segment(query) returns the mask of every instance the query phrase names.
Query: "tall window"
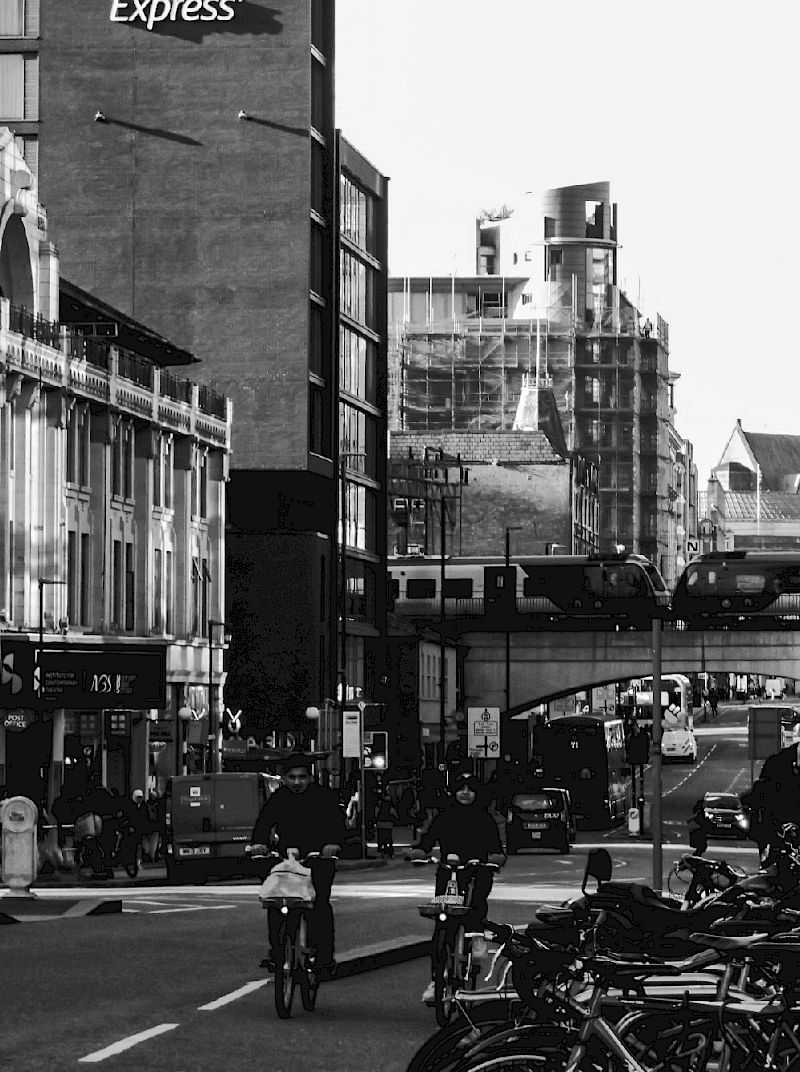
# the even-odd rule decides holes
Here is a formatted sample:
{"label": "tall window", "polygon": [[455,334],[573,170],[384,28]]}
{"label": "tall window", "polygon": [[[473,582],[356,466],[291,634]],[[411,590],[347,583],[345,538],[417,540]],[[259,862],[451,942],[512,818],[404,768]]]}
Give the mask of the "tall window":
{"label": "tall window", "polygon": [[15,529],[13,520],[9,520],[8,525],[8,549],[9,579],[8,586],[9,590],[8,607],[7,607],[9,619],[13,619],[14,591],[15,563]]}
{"label": "tall window", "polygon": [[372,199],[344,175],[340,175],[340,224],[341,234],[360,248],[370,253],[374,252],[374,217]]}
{"label": "tall window", "polygon": [[165,593],[166,615],[166,631],[169,635],[174,633],[173,593],[174,588],[173,575],[173,552],[170,550],[166,550],[166,576]]}
{"label": "tall window", "polygon": [[16,403],[13,398],[7,406],[8,450],[8,466],[11,471],[15,470],[16,450]]}
{"label": "tall window", "polygon": [[91,415],[88,406],[81,407],[79,440],[79,483],[84,487],[88,487],[90,482],[90,458],[91,436]]}
{"label": "tall window", "polygon": [[123,563],[122,540],[113,540],[112,568],[111,617],[112,625],[119,626],[121,622],[123,576]]}
{"label": "tall window", "polygon": [[163,596],[163,579],[162,550],[159,548],[154,548],[154,582],[152,611],[152,629],[158,632],[162,632],[163,622],[162,606]]}
{"label": "tall window", "polygon": [[121,493],[122,444],[123,426],[122,422],[117,422],[113,432],[113,436],[111,448],[111,490],[113,495],[119,496]]}
{"label": "tall window", "polygon": [[134,454],[135,434],[133,422],[127,421],[123,424],[122,463],[122,494],[127,499],[131,499],[133,495]]}
{"label": "tall window", "polygon": [[200,562],[198,557],[193,557],[192,562],[191,590],[192,596],[192,622],[191,633],[196,636],[201,634],[201,620],[202,590],[203,586]]}
{"label": "tall window", "polygon": [[125,550],[125,620],[124,626],[126,630],[133,630],[135,622],[135,583],[134,550],[133,543],[126,541]]}
{"label": "tall window", "polygon": [[38,120],[38,58],[37,54],[6,53],[0,55],[0,117],[4,120]]}
{"label": "tall window", "polygon": [[90,584],[90,535],[83,533],[80,538],[81,551],[80,556],[80,623],[83,627],[89,624]]}
{"label": "tall window", "polygon": [[77,406],[73,405],[69,412],[67,421],[66,466],[66,480],[71,483],[77,482],[78,476],[79,425],[79,411]]}
{"label": "tall window", "polygon": [[24,36],[24,0],[5,0],[0,6],[0,37],[19,37]]}
{"label": "tall window", "polygon": [[78,550],[78,532],[69,529],[68,534],[67,559],[67,613],[70,623],[77,622],[79,614],[78,607],[78,579],[79,573]]}
{"label": "tall window", "polygon": [[357,322],[371,328],[375,326],[375,309],[373,277],[374,273],[372,269],[344,248],[341,252],[341,311]]}
{"label": "tall window", "polygon": [[343,326],[340,331],[340,388],[374,405],[375,399],[375,381],[376,347],[374,343],[360,336],[350,329]]}
{"label": "tall window", "polygon": [[172,500],[173,455],[174,451],[172,435],[162,434],[158,438],[157,443],[156,456],[154,460],[153,483],[153,505],[172,508]]}

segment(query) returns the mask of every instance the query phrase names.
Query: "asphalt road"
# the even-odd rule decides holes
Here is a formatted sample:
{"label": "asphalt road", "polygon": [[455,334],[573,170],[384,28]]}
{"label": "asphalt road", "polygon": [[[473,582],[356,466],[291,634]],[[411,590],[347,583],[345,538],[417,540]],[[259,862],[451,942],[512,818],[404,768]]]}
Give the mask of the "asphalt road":
{"label": "asphalt road", "polygon": [[[0,927],[2,1027],[0,1034],[0,1071],[58,1072],[92,1065],[141,1072],[216,1072],[227,1068],[265,1072],[403,1072],[413,1051],[434,1029],[433,1013],[419,1001],[429,973],[424,959],[325,984],[313,1016],[299,1009],[288,1023],[276,1018],[270,977],[258,968],[266,923],[254,883],[217,883],[195,888],[150,886],[112,891],[124,900],[122,914],[42,921]],[[610,849],[616,877],[652,882],[652,843],[629,835],[624,827],[606,832],[582,831],[569,857],[540,852],[513,856],[494,884],[491,916],[498,921],[525,924],[537,902],[560,901],[579,890],[587,848],[601,843]],[[428,936],[431,923],[420,918],[416,907],[431,895],[432,869],[415,867],[397,859],[385,867],[341,874],[336,883],[337,953],[340,959],[377,941]],[[743,791],[751,783],[743,709],[723,708],[715,724],[698,726],[700,752],[697,764],[663,766],[664,872],[687,846],[686,821],[694,801],[708,789]],[[708,853],[725,856],[753,871],[758,862],[752,845],[714,841]],[[71,894],[98,897],[95,886]],[[54,897],[58,890],[41,890],[41,898]]]}

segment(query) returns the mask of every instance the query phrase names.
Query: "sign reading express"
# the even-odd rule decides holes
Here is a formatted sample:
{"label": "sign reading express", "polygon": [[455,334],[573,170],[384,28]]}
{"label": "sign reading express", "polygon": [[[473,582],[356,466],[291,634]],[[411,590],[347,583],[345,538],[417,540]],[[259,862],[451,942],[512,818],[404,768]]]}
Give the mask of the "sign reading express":
{"label": "sign reading express", "polygon": [[234,5],[242,0],[112,0],[110,20],[116,22],[143,22],[148,30],[152,30],[155,24],[166,20],[187,22],[198,21],[209,22],[213,21],[224,22],[232,20],[235,13]]}

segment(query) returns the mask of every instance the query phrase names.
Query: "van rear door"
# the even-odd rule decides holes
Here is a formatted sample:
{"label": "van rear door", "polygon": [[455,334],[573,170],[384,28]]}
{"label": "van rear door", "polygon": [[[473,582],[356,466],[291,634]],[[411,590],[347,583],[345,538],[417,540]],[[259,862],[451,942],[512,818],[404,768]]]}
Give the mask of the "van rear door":
{"label": "van rear door", "polygon": [[215,837],[218,856],[244,856],[244,845],[250,843],[254,825],[268,794],[267,783],[262,775],[253,773],[241,773],[215,779]]}
{"label": "van rear door", "polygon": [[179,859],[210,856],[214,822],[214,787],[211,779],[199,775],[173,778],[171,789],[171,830],[175,855]]}

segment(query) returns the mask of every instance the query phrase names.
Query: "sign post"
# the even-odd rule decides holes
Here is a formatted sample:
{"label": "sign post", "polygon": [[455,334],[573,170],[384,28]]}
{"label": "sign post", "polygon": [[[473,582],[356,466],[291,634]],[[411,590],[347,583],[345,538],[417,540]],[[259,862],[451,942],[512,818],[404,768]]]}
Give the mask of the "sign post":
{"label": "sign post", "polygon": [[496,707],[488,708],[468,708],[468,753],[470,758],[489,759],[495,759],[499,757],[500,747],[500,709]]}
{"label": "sign post", "polygon": [[364,752],[363,729],[365,701],[358,701],[358,710],[348,709],[343,710],[342,749],[343,758],[358,758],[359,766],[359,800],[361,855],[362,859],[366,859],[366,838]]}

